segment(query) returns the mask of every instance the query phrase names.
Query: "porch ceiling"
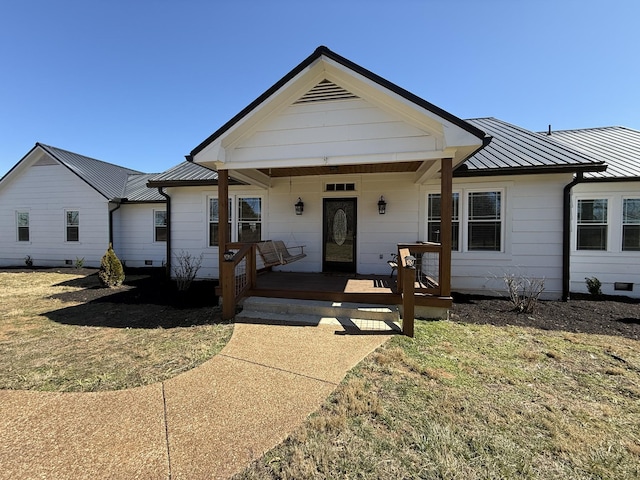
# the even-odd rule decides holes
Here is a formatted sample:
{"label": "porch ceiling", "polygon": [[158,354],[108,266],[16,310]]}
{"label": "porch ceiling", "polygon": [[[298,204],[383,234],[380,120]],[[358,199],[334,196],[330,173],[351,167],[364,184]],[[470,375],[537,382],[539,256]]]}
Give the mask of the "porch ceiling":
{"label": "porch ceiling", "polygon": [[419,161],[409,161],[407,162],[373,164],[343,165],[300,167],[288,167],[282,168],[260,169],[258,171],[265,175],[274,178],[284,177],[305,176],[348,174],[385,173],[415,172],[419,169],[423,162]]}

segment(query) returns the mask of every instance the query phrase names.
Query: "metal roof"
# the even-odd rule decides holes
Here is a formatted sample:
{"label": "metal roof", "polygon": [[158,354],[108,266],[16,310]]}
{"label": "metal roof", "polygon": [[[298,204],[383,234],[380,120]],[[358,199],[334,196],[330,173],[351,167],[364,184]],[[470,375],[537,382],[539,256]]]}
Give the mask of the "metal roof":
{"label": "metal roof", "polygon": [[101,194],[108,199],[118,198],[122,197],[128,178],[129,174],[141,174],[141,172],[105,162],[61,149],[36,142],[36,146],[39,146],[54,158],[69,169],[89,185]]}
{"label": "metal roof", "polygon": [[455,172],[454,176],[500,175],[524,173],[538,173],[568,171],[591,171],[605,168],[602,160],[576,150],[576,149],[556,141],[545,135],[530,131],[495,118],[490,117],[466,120],[467,122],[486,132],[492,139],[488,145],[465,161]]}
{"label": "metal roof", "polygon": [[603,172],[590,172],[584,176],[587,178],[602,179],[640,177],[640,131],[620,126],[609,126],[611,127],[592,128],[571,130],[553,131],[549,137],[556,141],[569,146],[579,151],[605,161],[608,166],[607,170]]}
{"label": "metal roof", "polygon": [[148,181],[147,185],[151,187],[187,185],[217,185],[218,175],[216,171],[190,161],[185,161],[162,173],[151,176]]}
{"label": "metal roof", "polygon": [[123,195],[123,199],[128,203],[162,202],[166,202],[166,199],[160,194],[156,188],[149,188],[147,185],[148,180],[158,174],[132,174],[128,176],[127,183]]}

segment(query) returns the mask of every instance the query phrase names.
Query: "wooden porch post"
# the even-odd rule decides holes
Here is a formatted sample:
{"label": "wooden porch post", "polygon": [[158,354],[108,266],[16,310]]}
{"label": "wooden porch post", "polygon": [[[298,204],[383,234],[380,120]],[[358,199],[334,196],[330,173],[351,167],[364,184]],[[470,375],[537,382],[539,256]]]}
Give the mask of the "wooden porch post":
{"label": "wooden porch post", "polygon": [[219,260],[219,280],[222,294],[223,310],[222,315],[224,320],[229,320],[234,316],[235,310],[234,266],[229,262],[224,261],[224,254],[226,248],[228,233],[228,170],[218,170],[218,228]]}
{"label": "wooden porch post", "polygon": [[452,236],[452,206],[453,202],[452,187],[452,158],[443,158],[441,162],[441,218],[440,231],[441,249],[439,263],[439,273],[440,295],[447,297],[451,295],[451,258]]}

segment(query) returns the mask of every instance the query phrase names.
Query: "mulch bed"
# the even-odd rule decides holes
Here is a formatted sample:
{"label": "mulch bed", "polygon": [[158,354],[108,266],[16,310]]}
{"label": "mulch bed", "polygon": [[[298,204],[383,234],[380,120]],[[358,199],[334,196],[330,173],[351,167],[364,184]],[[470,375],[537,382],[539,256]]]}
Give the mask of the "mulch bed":
{"label": "mulch bed", "polygon": [[604,296],[596,297],[580,294],[572,294],[571,300],[566,302],[558,301],[538,301],[535,310],[531,313],[517,313],[508,299],[502,298],[454,294],[454,305],[450,316],[454,321],[502,326],[509,325],[530,327],[546,330],[558,330],[578,333],[616,335],[640,341],[640,299],[616,296]]}

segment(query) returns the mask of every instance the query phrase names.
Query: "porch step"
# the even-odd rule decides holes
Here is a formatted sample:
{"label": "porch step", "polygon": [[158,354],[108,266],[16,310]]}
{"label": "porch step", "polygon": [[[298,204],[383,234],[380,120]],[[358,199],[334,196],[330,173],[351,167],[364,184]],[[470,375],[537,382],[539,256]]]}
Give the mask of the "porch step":
{"label": "porch step", "polygon": [[248,321],[260,319],[273,322],[309,325],[327,324],[349,326],[355,326],[364,330],[382,330],[399,329],[400,321],[399,311],[396,306],[372,305],[356,303],[287,299],[264,297],[251,297],[244,299],[242,312],[237,315],[237,321],[247,320]]}

